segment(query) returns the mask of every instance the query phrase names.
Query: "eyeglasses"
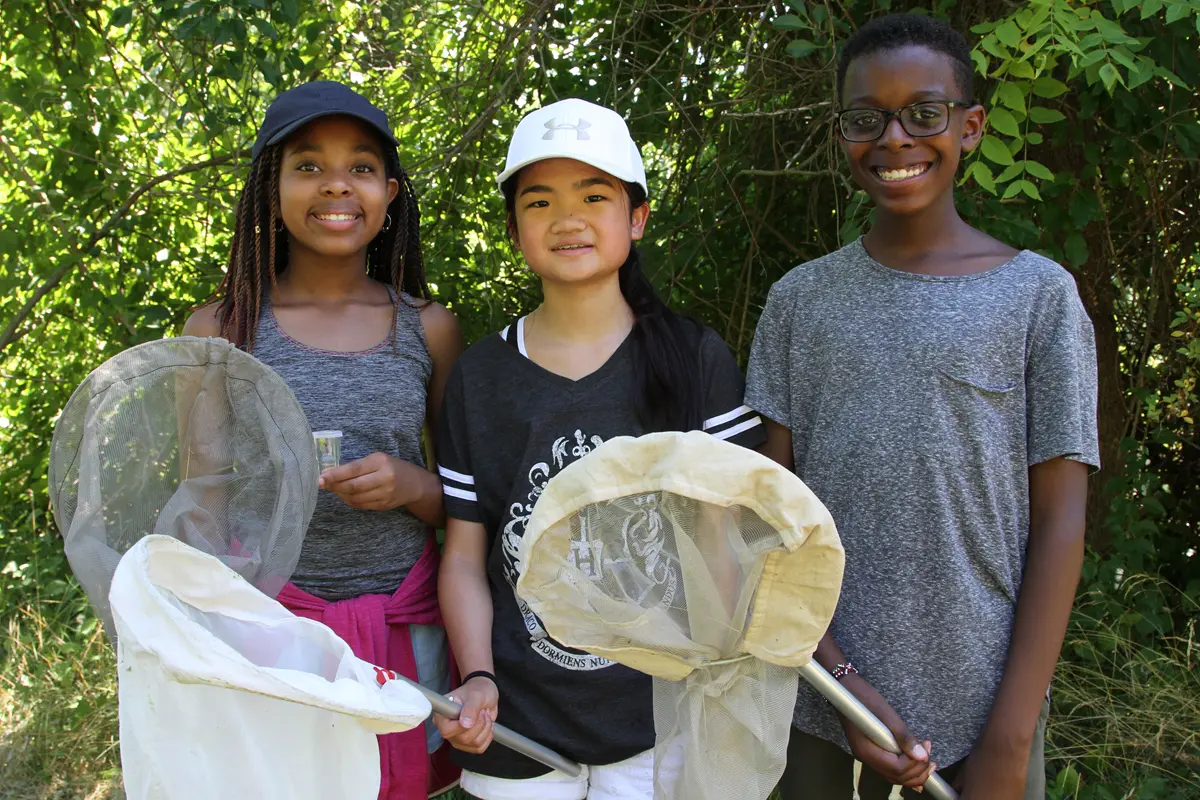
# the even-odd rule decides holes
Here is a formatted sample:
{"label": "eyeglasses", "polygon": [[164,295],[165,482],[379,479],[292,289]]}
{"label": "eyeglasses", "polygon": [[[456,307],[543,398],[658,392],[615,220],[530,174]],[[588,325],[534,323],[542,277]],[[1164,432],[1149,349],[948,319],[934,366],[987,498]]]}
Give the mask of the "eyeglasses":
{"label": "eyeglasses", "polygon": [[908,105],[894,111],[867,107],[846,109],[838,113],[837,117],[840,133],[849,142],[872,142],[882,136],[893,117],[899,117],[903,130],[912,137],[926,137],[939,135],[948,129],[951,108],[969,108],[969,103],[957,101],[923,101]]}

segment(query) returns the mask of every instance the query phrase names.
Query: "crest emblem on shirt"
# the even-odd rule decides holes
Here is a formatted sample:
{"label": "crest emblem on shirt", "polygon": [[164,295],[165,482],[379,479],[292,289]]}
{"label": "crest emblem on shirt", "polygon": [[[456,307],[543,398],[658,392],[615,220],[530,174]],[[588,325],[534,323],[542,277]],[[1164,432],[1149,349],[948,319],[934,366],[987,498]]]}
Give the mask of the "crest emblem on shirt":
{"label": "crest emblem on shirt", "polygon": [[[591,452],[603,443],[602,438],[577,429],[572,435],[557,438],[552,445],[550,459],[533,464],[527,475],[528,489],[525,500],[513,503],[509,510],[510,519],[501,531],[503,572],[507,581],[514,591],[521,567],[519,556],[520,544],[535,505],[550,479],[566,466]],[[562,647],[551,639],[537,617],[524,600],[517,596],[517,604],[530,637],[531,646],[539,655],[564,668],[579,671],[589,671],[612,666],[615,662],[590,654],[573,652]],[[570,557],[587,575],[603,568],[598,543],[593,544],[584,532],[582,539],[573,543]]]}

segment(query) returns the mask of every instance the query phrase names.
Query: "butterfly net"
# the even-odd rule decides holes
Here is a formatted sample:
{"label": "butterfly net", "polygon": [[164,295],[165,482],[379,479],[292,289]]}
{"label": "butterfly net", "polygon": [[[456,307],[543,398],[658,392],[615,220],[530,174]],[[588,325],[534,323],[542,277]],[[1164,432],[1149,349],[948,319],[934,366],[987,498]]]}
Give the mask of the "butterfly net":
{"label": "butterfly net", "polygon": [[832,616],[840,589],[844,555],[829,513],[795,475],[756,453],[698,432],[612,439],[552,479],[540,497],[522,543],[522,572],[516,588],[555,639],[566,645],[604,656],[653,676],[656,741],[655,800],[726,800],[731,797],[766,799],[782,774],[798,682],[797,668],[807,663]]}
{"label": "butterfly net", "polygon": [[119,560],[135,543],[151,533],[169,536],[217,558],[264,593],[274,598],[292,574],[316,500],[318,471],[312,435],[301,407],[282,379],[262,363],[223,340],[187,337],[146,343],[119,354],[99,367],[76,389],[57,421],[52,444],[49,481],[56,522],[64,536],[67,559],[111,638],[116,639],[107,595]]}

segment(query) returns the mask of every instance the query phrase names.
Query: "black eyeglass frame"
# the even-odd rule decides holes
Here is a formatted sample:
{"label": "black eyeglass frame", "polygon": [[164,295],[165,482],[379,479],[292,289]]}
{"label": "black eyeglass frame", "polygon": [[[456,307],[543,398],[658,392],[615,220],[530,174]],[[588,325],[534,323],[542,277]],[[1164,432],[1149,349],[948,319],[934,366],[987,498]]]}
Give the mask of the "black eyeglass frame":
{"label": "black eyeglass frame", "polygon": [[[895,110],[889,110],[876,107],[864,106],[858,106],[843,109],[836,114],[836,122],[838,133],[847,141],[857,143],[866,143],[876,141],[886,132],[893,118],[899,118],[901,126],[907,135],[917,138],[922,138],[940,135],[948,129],[951,111],[956,108],[970,108],[976,104],[963,101],[939,100],[924,100],[912,103]],[[942,105],[947,107],[946,123],[940,130],[933,132],[914,133],[908,129],[902,116],[904,112],[915,107],[927,105]],[[855,139],[846,135],[842,122],[845,115],[851,112],[874,111],[884,115],[884,120],[879,133],[870,139]]]}

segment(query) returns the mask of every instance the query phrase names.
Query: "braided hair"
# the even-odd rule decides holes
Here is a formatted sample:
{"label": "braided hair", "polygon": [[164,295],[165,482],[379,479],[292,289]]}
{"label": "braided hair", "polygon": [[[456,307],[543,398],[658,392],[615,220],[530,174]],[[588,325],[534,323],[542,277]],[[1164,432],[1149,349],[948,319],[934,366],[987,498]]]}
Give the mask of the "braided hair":
{"label": "braided hair", "polygon": [[[235,228],[224,278],[214,297],[220,297],[218,316],[221,335],[245,351],[252,352],[263,299],[275,286],[277,277],[288,265],[288,241],[281,214],[279,188],[283,143],[266,147],[253,162],[237,206]],[[399,190],[386,211],[391,221],[377,234],[368,247],[367,273],[370,278],[391,287],[403,301],[406,294],[418,300],[418,307],[432,300],[420,247],[418,200],[411,180],[402,167],[395,146],[383,144],[386,177],[398,180]]]}

